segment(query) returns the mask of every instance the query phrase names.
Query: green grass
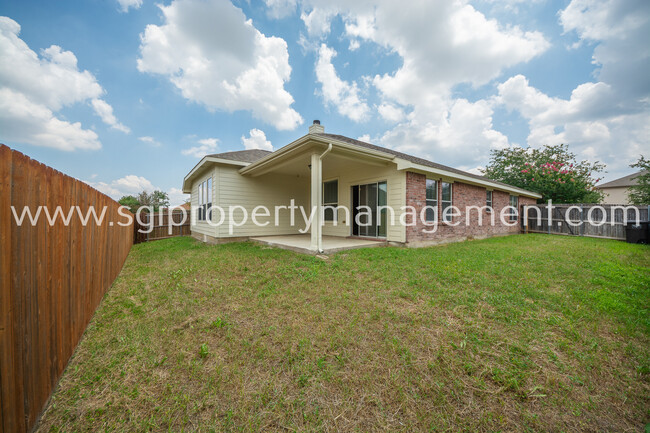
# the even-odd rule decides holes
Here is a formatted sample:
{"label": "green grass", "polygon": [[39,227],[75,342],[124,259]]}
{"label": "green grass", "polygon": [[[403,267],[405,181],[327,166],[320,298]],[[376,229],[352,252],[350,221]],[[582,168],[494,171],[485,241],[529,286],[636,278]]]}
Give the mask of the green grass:
{"label": "green grass", "polygon": [[376,248],[338,253],[327,260],[247,243],[209,246],[184,237],[133,246],[124,269],[101,304],[60,383],[39,426],[39,431],[552,431],[641,431],[650,419],[650,248],[613,241],[540,235],[520,235],[420,249]]}

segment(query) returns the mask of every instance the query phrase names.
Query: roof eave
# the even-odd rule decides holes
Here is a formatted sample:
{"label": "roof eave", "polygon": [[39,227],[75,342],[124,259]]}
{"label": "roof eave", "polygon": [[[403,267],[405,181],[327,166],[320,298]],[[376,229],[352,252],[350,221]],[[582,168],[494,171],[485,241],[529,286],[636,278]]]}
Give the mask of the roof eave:
{"label": "roof eave", "polygon": [[489,181],[438,168],[431,167],[416,163],[400,158],[396,158],[395,160],[398,170],[415,170],[427,173],[431,173],[437,175],[449,178],[471,184],[487,187],[497,190],[509,192],[520,195],[537,199],[542,198],[540,194],[520,188],[508,185],[504,185]]}
{"label": "roof eave", "polygon": [[191,193],[191,182],[197,173],[208,163],[217,164],[232,165],[236,166],[243,167],[250,165],[250,163],[241,161],[230,160],[219,158],[207,156],[202,158],[188,174],[184,177],[182,189],[183,193]]}
{"label": "roof eave", "polygon": [[395,159],[394,155],[387,153],[365,148],[331,138],[327,138],[316,135],[306,134],[293,142],[249,165],[239,170],[241,175],[252,174],[261,170],[265,170],[281,157],[299,149],[303,146],[310,143],[317,143],[326,146],[331,143],[341,149],[344,149],[360,155],[364,155],[382,159],[387,161],[391,161]]}

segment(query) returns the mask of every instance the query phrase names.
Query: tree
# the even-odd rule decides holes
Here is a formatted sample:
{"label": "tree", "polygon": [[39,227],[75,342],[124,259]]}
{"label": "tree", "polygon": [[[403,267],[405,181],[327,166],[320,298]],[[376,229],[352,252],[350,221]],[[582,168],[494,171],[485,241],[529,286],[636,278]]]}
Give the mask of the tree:
{"label": "tree", "polygon": [[144,191],[138,194],[137,199],[141,206],[151,206],[154,211],[158,211],[160,207],[165,207],[169,206],[169,199],[168,194],[164,192],[159,190],[155,190],[150,194]]}
{"label": "tree", "polygon": [[542,203],[551,200],[556,203],[598,203],[602,198],[602,193],[595,189],[595,185],[601,178],[594,178],[594,174],[604,171],[605,165],[598,162],[576,161],[576,155],[570,152],[567,145],[561,144],[552,146],[547,145],[540,149],[514,147],[492,151],[489,164],[483,171],[486,177],[531,191],[540,193],[543,197],[538,201]]}
{"label": "tree", "polygon": [[631,204],[637,205],[650,204],[650,161],[643,156],[642,155],[636,163],[629,165],[634,168],[639,168],[643,171],[636,178],[637,184],[630,187],[628,193],[628,198]]}
{"label": "tree", "polygon": [[140,206],[141,206],[137,198],[131,195],[126,195],[119,199],[118,203],[129,208],[129,210],[133,213],[135,213]]}

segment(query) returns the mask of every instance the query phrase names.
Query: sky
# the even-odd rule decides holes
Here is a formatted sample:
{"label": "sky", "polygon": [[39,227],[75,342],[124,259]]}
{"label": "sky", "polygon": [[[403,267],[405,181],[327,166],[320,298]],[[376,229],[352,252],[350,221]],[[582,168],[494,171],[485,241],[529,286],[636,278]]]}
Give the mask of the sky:
{"label": "sky", "polygon": [[306,134],[313,119],[319,119],[327,132],[345,135],[474,172],[487,165],[492,149],[565,143],[580,158],[607,164],[604,182],[634,172],[629,166],[642,155],[650,156],[650,1],[644,0],[501,0],[454,1],[276,0],[113,0],[57,1],[4,0],[0,5],[0,142],[115,197],[158,189],[168,192],[173,206],[188,198],[180,192],[183,178],[205,154],[256,148],[275,150]]}

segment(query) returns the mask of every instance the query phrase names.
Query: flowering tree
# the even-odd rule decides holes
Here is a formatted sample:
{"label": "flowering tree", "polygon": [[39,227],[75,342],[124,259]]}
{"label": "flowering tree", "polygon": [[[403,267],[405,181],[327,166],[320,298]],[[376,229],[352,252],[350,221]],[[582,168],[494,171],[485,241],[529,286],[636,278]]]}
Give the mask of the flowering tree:
{"label": "flowering tree", "polygon": [[595,189],[595,184],[601,179],[594,174],[604,171],[605,165],[598,162],[576,161],[576,155],[570,152],[567,145],[561,144],[552,146],[547,145],[540,149],[515,147],[492,151],[489,164],[483,171],[486,177],[532,191],[540,193],[543,197],[539,202],[545,202],[551,199],[555,203],[598,203],[602,198],[602,193]]}

